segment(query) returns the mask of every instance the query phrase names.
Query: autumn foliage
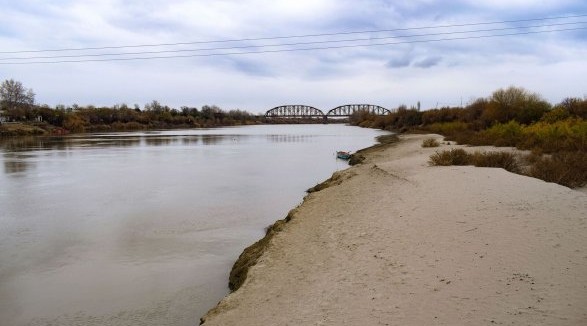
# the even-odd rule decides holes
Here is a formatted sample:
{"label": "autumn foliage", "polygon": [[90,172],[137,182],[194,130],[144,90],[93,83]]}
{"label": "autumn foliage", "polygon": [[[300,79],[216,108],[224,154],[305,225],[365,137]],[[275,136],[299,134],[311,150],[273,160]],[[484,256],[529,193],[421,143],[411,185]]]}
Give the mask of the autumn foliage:
{"label": "autumn foliage", "polygon": [[[572,187],[587,185],[587,126],[587,98],[568,98],[553,106],[537,94],[518,87],[495,90],[490,97],[475,100],[465,107],[447,107],[422,111],[412,108],[400,107],[388,116],[375,116],[362,113],[355,116],[350,121],[357,125],[395,131],[430,132],[444,135],[447,140],[455,141],[459,144],[477,145],[508,146],[534,151],[534,157],[526,174],[548,181],[555,182]],[[501,166],[515,172],[510,156],[495,153],[470,155],[460,151],[444,151],[431,158],[436,165],[459,164],[470,164],[478,166]]]}

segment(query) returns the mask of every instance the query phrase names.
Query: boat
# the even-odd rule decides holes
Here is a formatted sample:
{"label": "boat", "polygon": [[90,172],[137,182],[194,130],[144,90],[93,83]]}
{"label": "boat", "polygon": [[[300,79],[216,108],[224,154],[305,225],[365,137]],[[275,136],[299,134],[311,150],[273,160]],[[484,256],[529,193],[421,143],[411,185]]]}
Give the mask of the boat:
{"label": "boat", "polygon": [[336,152],[337,158],[346,160],[350,159],[351,153],[347,151],[338,151]]}

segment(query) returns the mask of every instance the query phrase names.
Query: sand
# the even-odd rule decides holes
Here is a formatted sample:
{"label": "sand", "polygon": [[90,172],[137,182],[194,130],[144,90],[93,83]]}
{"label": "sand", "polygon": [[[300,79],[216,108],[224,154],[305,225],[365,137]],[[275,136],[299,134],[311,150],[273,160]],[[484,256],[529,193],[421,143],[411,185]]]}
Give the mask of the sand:
{"label": "sand", "polygon": [[225,298],[205,316],[205,325],[543,325],[587,325],[587,194],[558,185],[492,168],[428,166],[428,157],[436,151],[460,146],[444,145],[438,148],[420,148],[421,141],[431,135],[406,135],[398,144],[371,151],[364,163],[337,173],[335,185],[309,195],[281,231],[270,240],[266,251],[251,269],[242,287]]}

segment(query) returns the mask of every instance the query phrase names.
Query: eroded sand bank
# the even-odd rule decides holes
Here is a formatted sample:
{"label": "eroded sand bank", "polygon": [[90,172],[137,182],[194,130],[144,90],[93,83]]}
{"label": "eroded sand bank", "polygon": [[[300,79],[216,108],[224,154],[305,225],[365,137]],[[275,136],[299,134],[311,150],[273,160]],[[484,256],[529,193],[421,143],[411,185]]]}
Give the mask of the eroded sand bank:
{"label": "eroded sand bank", "polygon": [[309,195],[290,220],[270,241],[266,251],[250,271],[242,287],[222,300],[219,305],[205,316],[205,325],[510,325],[587,325],[587,194],[557,185],[491,168],[459,167],[429,167],[427,161],[434,151],[450,147],[420,148],[424,135],[407,135],[400,143],[372,151],[365,162],[340,173],[341,183]]}

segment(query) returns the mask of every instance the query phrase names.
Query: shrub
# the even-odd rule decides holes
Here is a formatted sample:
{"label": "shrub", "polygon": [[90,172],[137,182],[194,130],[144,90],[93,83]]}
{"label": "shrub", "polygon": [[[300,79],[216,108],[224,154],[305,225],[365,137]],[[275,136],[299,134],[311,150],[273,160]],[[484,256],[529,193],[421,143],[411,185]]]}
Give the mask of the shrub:
{"label": "shrub", "polygon": [[432,138],[428,138],[424,140],[423,141],[421,146],[425,148],[430,147],[438,147],[440,144],[436,139]]}
{"label": "shrub", "polygon": [[497,124],[479,133],[478,137],[478,141],[484,145],[505,146],[514,146],[518,143],[522,136],[522,126],[517,122],[513,120],[509,122],[504,124]]}
{"label": "shrub", "polygon": [[469,158],[472,164],[477,167],[489,167],[502,168],[509,172],[516,173],[520,173],[521,171],[520,167],[515,154],[506,152],[495,151],[493,152],[476,152]]}
{"label": "shrub", "polygon": [[466,122],[453,121],[455,122],[434,123],[425,127],[425,130],[435,133],[441,134],[446,136],[450,136],[464,132],[469,130],[469,126]]}
{"label": "shrub", "polygon": [[587,121],[580,119],[566,119],[568,120],[557,121],[553,123],[540,122],[523,128],[523,139],[517,147],[526,149],[539,148],[546,152],[573,151],[587,151]]}
{"label": "shrub", "polygon": [[564,152],[556,153],[549,157],[540,156],[538,153],[531,154],[527,160],[530,165],[529,169],[527,173],[523,173],[515,154],[504,152],[476,152],[473,154],[469,154],[462,149],[453,149],[449,151],[438,152],[430,156],[429,164],[439,166],[462,165],[473,165],[477,167],[489,167],[502,168],[512,173],[523,174],[549,182],[553,182],[570,188],[581,187],[587,185],[587,152]]}
{"label": "shrub", "polygon": [[587,152],[563,152],[553,154],[552,157],[533,157],[534,164],[529,169],[528,175],[549,182],[557,183],[571,188],[583,186],[587,184]]}
{"label": "shrub", "polygon": [[563,107],[559,106],[550,111],[545,113],[541,118],[540,122],[553,123],[559,121],[564,120],[570,117],[570,113]]}
{"label": "shrub", "polygon": [[543,99],[540,95],[528,91],[523,88],[512,86],[506,89],[500,89],[494,92],[489,99],[489,103],[484,109],[482,115],[482,119],[489,122],[494,121],[504,123],[513,120],[523,124],[531,123],[539,120],[550,108],[550,104]]}
{"label": "shrub", "polygon": [[504,152],[475,152],[474,154],[470,154],[462,149],[453,149],[449,151],[438,152],[431,156],[429,161],[431,165],[443,166],[456,165],[473,165],[477,167],[487,167],[502,168],[513,173],[520,173],[521,169],[515,155],[516,154]]}
{"label": "shrub", "polygon": [[470,156],[465,150],[461,149],[452,149],[448,151],[437,152],[431,156],[430,156],[429,164],[439,166],[462,165],[468,165],[470,161]]}

